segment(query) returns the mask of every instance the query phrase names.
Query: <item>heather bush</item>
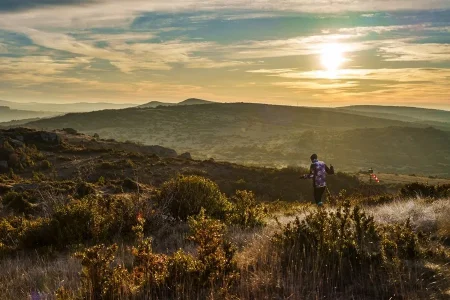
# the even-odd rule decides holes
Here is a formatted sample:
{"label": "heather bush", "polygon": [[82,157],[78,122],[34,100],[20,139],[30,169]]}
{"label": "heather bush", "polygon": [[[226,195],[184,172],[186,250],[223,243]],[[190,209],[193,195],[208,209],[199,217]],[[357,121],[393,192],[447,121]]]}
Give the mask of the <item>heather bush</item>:
{"label": "heather bush", "polygon": [[201,208],[205,209],[207,215],[223,220],[225,220],[227,214],[231,209],[232,205],[222,193],[216,183],[208,179],[197,176],[181,176],[163,184],[159,193],[159,202],[163,207],[167,208],[171,215],[182,220],[187,220],[188,217],[196,215],[200,213]]}

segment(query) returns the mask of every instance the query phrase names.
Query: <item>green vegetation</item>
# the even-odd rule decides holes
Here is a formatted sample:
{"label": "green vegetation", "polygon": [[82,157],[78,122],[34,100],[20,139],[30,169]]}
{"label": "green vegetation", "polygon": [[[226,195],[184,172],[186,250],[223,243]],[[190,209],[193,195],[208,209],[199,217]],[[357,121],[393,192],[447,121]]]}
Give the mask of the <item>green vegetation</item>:
{"label": "green vegetation", "polygon": [[[182,106],[161,106],[154,108],[136,108],[102,111],[83,114],[71,114],[27,124],[36,128],[58,129],[69,126],[81,132],[122,141],[130,140],[148,145],[160,145],[174,149],[180,152],[189,152],[193,158],[222,160],[241,164],[278,167],[307,165],[310,154],[318,151],[321,159],[334,164],[339,171],[354,172],[362,168],[366,169],[373,167],[379,172],[441,176],[450,177],[450,127],[440,126],[425,122],[383,118],[375,114],[359,115],[355,110],[326,109],[238,103],[232,104],[213,104]],[[449,126],[450,121],[444,122],[448,112],[436,111],[445,117],[439,117],[440,123]]]}
{"label": "green vegetation", "polygon": [[35,295],[52,299],[275,299],[279,298],[310,299],[445,299],[450,288],[448,265],[450,260],[449,185],[408,184],[390,193],[392,186],[360,182],[356,176],[338,172],[328,180],[332,194],[322,209],[312,205],[311,182],[299,178],[308,170],[292,167],[279,169],[243,166],[210,160],[201,161],[176,157],[162,157],[152,153],[114,149],[98,151],[101,140],[91,144],[83,141],[89,138],[81,134],[74,136],[75,142],[69,140],[50,147],[41,141],[35,146],[10,144],[9,152],[29,147],[41,163],[5,171],[0,177],[0,292],[2,299],[25,299]]}
{"label": "green vegetation", "polygon": [[162,206],[167,207],[170,213],[173,217],[185,220],[189,217],[199,214],[201,209],[205,209],[206,213],[210,216],[223,220],[225,220],[227,214],[231,209],[231,204],[221,192],[217,184],[208,179],[196,176],[183,176],[169,181],[162,185],[159,197],[159,201]]}

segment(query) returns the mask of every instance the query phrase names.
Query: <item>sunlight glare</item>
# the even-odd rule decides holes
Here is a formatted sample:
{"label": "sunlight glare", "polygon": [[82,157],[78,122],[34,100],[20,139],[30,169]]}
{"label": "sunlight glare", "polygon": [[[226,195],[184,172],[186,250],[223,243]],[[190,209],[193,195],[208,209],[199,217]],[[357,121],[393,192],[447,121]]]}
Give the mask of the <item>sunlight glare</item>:
{"label": "sunlight glare", "polygon": [[344,57],[344,47],[339,44],[325,44],[322,49],[321,54],[321,62],[323,66],[329,74],[329,77],[335,77],[340,67],[346,60]]}

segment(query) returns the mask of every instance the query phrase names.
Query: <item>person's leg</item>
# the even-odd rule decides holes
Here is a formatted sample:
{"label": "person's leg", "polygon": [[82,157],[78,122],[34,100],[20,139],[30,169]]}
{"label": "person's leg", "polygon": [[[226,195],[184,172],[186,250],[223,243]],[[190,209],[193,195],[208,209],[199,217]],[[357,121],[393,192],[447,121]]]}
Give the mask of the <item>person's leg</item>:
{"label": "person's leg", "polygon": [[322,201],[322,197],[326,188],[327,187],[318,187],[314,189],[314,195],[316,204],[320,206],[323,204]]}

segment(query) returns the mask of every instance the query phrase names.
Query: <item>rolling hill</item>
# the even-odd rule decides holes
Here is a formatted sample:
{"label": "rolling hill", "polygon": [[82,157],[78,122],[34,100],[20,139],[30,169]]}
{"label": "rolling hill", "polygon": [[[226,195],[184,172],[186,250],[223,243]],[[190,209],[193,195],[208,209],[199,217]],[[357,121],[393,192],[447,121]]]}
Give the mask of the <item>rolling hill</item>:
{"label": "rolling hill", "polygon": [[108,109],[121,109],[136,106],[136,104],[124,104],[102,103],[89,103],[85,102],[73,103],[42,103],[32,102],[22,103],[4,100],[0,100],[0,106],[6,106],[12,109],[19,110],[23,110],[39,112],[42,111],[55,113],[60,114],[60,113],[77,112],[85,112]]}
{"label": "rolling hill", "polygon": [[350,106],[339,108],[339,110],[347,112],[361,115],[401,121],[421,123],[430,125],[441,129],[450,130],[450,111],[410,107],[386,106],[357,105],[355,106]]}
{"label": "rolling hill", "polygon": [[97,133],[103,138],[112,138],[122,141],[130,140],[150,145],[159,145],[175,149],[179,152],[190,152],[194,158],[204,159],[212,157],[216,159],[240,163],[269,166],[307,165],[310,154],[315,151],[324,159],[336,165],[338,170],[353,171],[373,167],[378,171],[408,174],[412,173],[429,175],[450,176],[450,133],[419,124],[364,116],[336,110],[313,108],[237,103],[230,104],[219,103],[213,104],[146,108],[132,108],[121,110],[109,110],[86,113],[74,113],[49,119],[30,122],[27,126],[46,129],[53,129],[70,127],[89,134]]}
{"label": "rolling hill", "polygon": [[211,104],[216,103],[212,101],[211,101],[194,98],[190,98],[185,100],[178,103],[172,103],[156,101],[152,101],[142,105],[139,105],[138,108],[155,108],[159,106],[177,106],[192,105]]}
{"label": "rolling hill", "polygon": [[55,116],[59,113],[52,112],[40,111],[32,111],[22,110],[12,109],[6,106],[0,106],[0,122],[7,122],[19,120],[24,119],[30,119],[41,118]]}

